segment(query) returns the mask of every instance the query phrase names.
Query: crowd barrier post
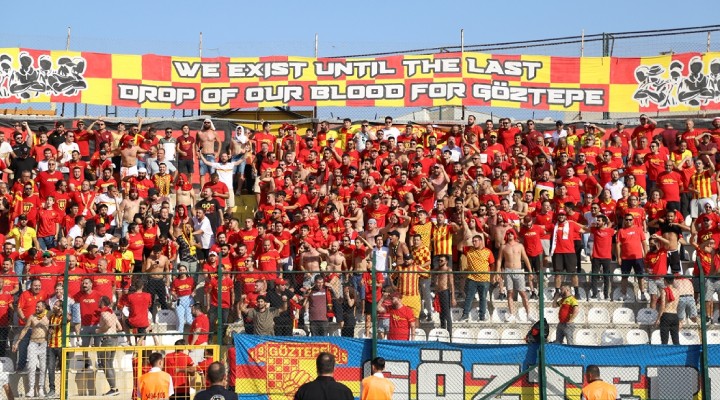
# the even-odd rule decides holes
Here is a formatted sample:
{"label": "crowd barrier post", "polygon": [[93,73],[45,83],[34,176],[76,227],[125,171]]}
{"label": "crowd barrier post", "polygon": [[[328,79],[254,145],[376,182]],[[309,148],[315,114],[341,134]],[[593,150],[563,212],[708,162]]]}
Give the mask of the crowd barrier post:
{"label": "crowd barrier post", "polygon": [[701,382],[702,399],[706,400],[710,400],[711,389],[710,384],[708,363],[707,328],[707,322],[706,320],[707,314],[705,298],[706,294],[705,276],[703,268],[698,261],[695,266],[699,272],[699,297],[700,319],[700,329],[701,333],[700,337],[701,343],[701,358],[700,362],[701,372]]}
{"label": "crowd barrier post", "polygon": [[[65,255],[65,266],[63,274],[63,309],[61,333],[61,348],[73,346],[68,346],[68,342],[69,338],[67,337],[68,331],[67,327],[69,322],[68,319],[68,313],[69,295],[68,291],[69,279],[69,255]],[[63,357],[61,357],[61,375],[60,388],[61,400],[68,397],[63,397],[67,392],[68,388],[66,376],[67,372],[65,366],[65,361]],[[54,380],[54,377],[50,378]]]}
{"label": "crowd barrier post", "polygon": [[376,272],[375,257],[373,257],[371,267],[371,293],[372,297],[371,306],[372,339],[372,354],[373,358],[377,357],[377,347],[378,343],[377,334],[377,285],[376,287],[377,281]]}
{"label": "crowd barrier post", "polygon": [[540,400],[547,400],[547,395],[546,390],[544,390],[546,382],[545,366],[545,350],[546,338],[544,334],[546,328],[544,314],[545,316],[544,297],[545,286],[544,277],[545,269],[541,266],[538,272],[538,288],[539,298],[538,302],[539,326],[540,333],[539,336],[538,361],[538,368]]}
{"label": "crowd barrier post", "polygon": [[[217,302],[218,303],[217,307],[216,338],[216,342],[218,345],[222,345],[224,339],[223,332],[223,308],[222,310],[223,301],[222,296],[223,298],[223,261],[222,256],[218,254],[219,261],[217,271],[218,275]],[[212,304],[208,304],[208,310],[211,305]],[[229,290],[233,290],[232,286]],[[229,267],[232,264],[228,264]],[[232,303],[231,308],[232,310]]]}

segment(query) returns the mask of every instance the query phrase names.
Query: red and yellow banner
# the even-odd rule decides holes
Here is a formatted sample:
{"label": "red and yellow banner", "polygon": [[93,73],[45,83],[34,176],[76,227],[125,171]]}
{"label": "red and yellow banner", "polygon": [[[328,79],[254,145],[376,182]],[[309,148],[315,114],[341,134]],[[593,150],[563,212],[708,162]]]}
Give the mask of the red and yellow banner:
{"label": "red and yellow banner", "polygon": [[431,55],[405,55],[377,58],[312,58],[285,56],[200,58],[152,55],[130,55],[6,48],[0,50],[0,103],[39,102],[61,102],[163,109],[204,109],[294,106],[411,107],[449,105],[484,106],[545,110],[631,112],[713,110],[720,109],[720,53],[689,53],[637,58],[599,57],[561,57],[530,55],[507,55],[476,53],[446,53]]}

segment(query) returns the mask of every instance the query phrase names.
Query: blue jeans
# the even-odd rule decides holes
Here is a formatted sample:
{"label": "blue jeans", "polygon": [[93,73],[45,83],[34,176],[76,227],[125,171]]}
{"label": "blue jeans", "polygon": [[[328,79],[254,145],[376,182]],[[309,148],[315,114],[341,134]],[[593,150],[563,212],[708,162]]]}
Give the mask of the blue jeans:
{"label": "blue jeans", "polygon": [[25,267],[25,263],[20,260],[18,260],[14,262],[14,268],[15,274],[19,277],[21,290],[23,290],[22,285],[26,280],[24,276],[23,277],[23,272]]}
{"label": "blue jeans", "polygon": [[193,321],[193,317],[191,311],[192,306],[194,302],[192,295],[179,297],[176,308],[176,312],[178,319],[178,331],[183,332],[185,325],[190,325]]}
{"label": "blue jeans", "polygon": [[[207,174],[211,174],[215,172],[215,169],[210,167],[204,163],[202,159],[198,157],[199,169],[199,173],[201,177]],[[216,162],[214,154],[203,154],[203,155],[208,162]]]}
{"label": "blue jeans", "polygon": [[479,293],[479,316],[480,320],[484,320],[486,318],[488,294],[490,286],[490,282],[478,282],[467,278],[465,286],[465,295],[466,293],[463,316],[469,316],[470,309],[476,293]]}
{"label": "blue jeans", "polygon": [[38,240],[40,246],[43,251],[50,249],[55,248],[56,245],[55,240],[55,236],[49,236],[45,237],[39,237]]}
{"label": "blue jeans", "polygon": [[32,333],[32,329],[29,329],[26,334],[20,342],[18,348],[17,371],[23,371],[27,366],[27,359],[28,347],[30,342],[30,338]]}

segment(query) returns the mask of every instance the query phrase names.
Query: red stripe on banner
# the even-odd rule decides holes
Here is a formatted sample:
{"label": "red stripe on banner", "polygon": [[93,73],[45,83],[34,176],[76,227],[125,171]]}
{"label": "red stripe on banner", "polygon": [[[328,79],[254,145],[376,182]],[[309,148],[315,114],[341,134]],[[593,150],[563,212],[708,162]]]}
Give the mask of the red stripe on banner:
{"label": "red stripe on banner", "polygon": [[144,80],[167,81],[172,80],[172,71],[171,56],[164,56],[149,54],[142,56],[142,77]]}
{"label": "red stripe on banner", "polygon": [[580,83],[580,58],[556,57],[551,57],[550,67],[551,67],[550,73],[551,83]]}
{"label": "red stripe on banner", "polygon": [[259,61],[262,62],[275,62],[280,61],[280,62],[289,60],[289,56],[261,56],[263,57],[258,57]]}
{"label": "red stripe on banner", "polygon": [[142,85],[142,80],[118,79],[112,79],[112,102],[114,106],[137,107],[142,106],[135,100],[121,100],[119,85],[121,84],[132,85]]}
{"label": "red stripe on banner", "polygon": [[388,69],[393,69],[396,73],[388,74],[384,74],[379,77],[385,79],[403,79],[405,76],[405,70],[403,64],[402,65],[403,57],[401,56],[392,56],[379,59],[386,61]]}
{"label": "red stripe on banner", "polygon": [[[368,95],[368,85],[374,85],[375,81],[371,79],[367,80],[359,80],[347,81],[348,86],[352,85],[356,85],[365,86],[364,91],[366,98]],[[375,100],[354,100],[348,99],[347,102],[353,106],[370,107],[375,106]],[[369,89],[374,90],[383,84],[379,83],[373,88]],[[347,89],[346,91],[345,95],[348,95]]]}
{"label": "red stripe on banner", "polygon": [[611,58],[610,73],[610,84],[637,84],[635,73],[636,68],[641,65],[641,59],[637,58],[616,58]]}
{"label": "red stripe on banner", "polygon": [[473,92],[473,85],[478,84],[490,85],[493,81],[486,79],[467,78],[462,81],[465,83],[467,96],[464,102],[462,102],[466,105],[481,106],[490,106],[490,102],[482,99],[474,97]]}
{"label": "red stripe on banner", "polygon": [[81,55],[86,61],[86,70],[84,74],[85,78],[101,78],[112,79],[112,56],[108,54],[89,52],[82,52]]}
{"label": "red stripe on banner", "polygon": [[195,108],[199,109],[201,104],[201,95],[202,97],[201,88],[201,84],[197,83],[179,83],[171,82],[170,85],[176,88],[180,87],[185,88],[190,88],[194,89],[196,94],[196,98],[192,100],[187,100],[179,106],[173,103],[171,106],[171,109],[190,109]]}

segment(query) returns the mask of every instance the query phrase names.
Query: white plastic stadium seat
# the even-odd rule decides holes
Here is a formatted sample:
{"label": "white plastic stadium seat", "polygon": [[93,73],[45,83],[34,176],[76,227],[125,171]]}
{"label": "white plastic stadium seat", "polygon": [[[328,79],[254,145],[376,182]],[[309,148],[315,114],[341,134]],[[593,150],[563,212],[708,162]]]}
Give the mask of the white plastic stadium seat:
{"label": "white plastic stadium seat", "polygon": [[615,329],[607,329],[603,331],[601,336],[600,345],[606,346],[623,345],[623,338],[619,330]]}
{"label": "white plastic stadium seat", "polygon": [[588,310],[587,320],[589,324],[606,324],[610,323],[610,316],[608,311],[606,308],[598,307],[594,307]]}
{"label": "white plastic stadium seat", "polygon": [[597,333],[593,330],[589,329],[580,329],[575,332],[574,344],[576,345],[593,346],[597,346],[599,341]]}
{"label": "white plastic stadium seat", "polygon": [[177,341],[183,338],[182,332],[176,331],[167,331],[159,337],[160,344],[164,346],[174,346],[176,341]]}
{"label": "white plastic stadium seat", "polygon": [[450,336],[449,332],[445,329],[441,328],[434,328],[429,332],[427,341],[432,341],[445,342],[449,343],[450,341]]}
{"label": "white plastic stadium seat", "polygon": [[131,353],[127,353],[122,356],[120,364],[120,369],[123,371],[127,372],[131,372],[133,369],[133,354]]}
{"label": "white plastic stadium seat", "polygon": [[14,370],[14,364],[12,359],[8,357],[0,357],[0,366],[2,367],[1,371],[4,372],[13,372]]}
{"label": "white plastic stadium seat", "polygon": [[650,343],[654,345],[656,345],[661,344],[660,331],[658,330],[654,330],[651,335],[651,338]]}
{"label": "white plastic stadium seat", "polygon": [[679,339],[680,345],[697,345],[701,343],[701,341],[697,332],[693,330],[681,330],[679,333]]}
{"label": "white plastic stadium seat", "polygon": [[616,309],[613,313],[612,322],[615,324],[635,324],[635,315],[633,311],[628,308],[622,307]]}
{"label": "white plastic stadium seat", "polygon": [[476,338],[471,329],[465,328],[459,328],[453,330],[452,341],[454,343],[461,343],[472,344],[476,342]]}
{"label": "white plastic stadium seat", "polygon": [[634,286],[629,283],[623,300],[623,296],[621,292],[621,288],[617,288],[613,291],[612,296],[613,301],[620,302],[622,301],[627,302],[636,302],[636,296]]}
{"label": "white plastic stadium seat", "polygon": [[649,340],[647,332],[645,330],[637,329],[632,329],[627,332],[626,337],[626,344],[631,345],[637,345],[648,344]]}
{"label": "white plastic stadium seat", "polygon": [[507,322],[507,319],[509,315],[509,311],[507,307],[495,307],[492,314],[492,322],[497,323],[503,323]]}
{"label": "white plastic stadium seat", "polygon": [[424,329],[416,328],[415,331],[415,340],[418,341],[426,341],[427,339],[427,334]]}
{"label": "white plastic stadium seat", "polygon": [[451,318],[453,322],[459,322],[464,310],[462,308],[458,307],[455,307],[451,308]]}
{"label": "white plastic stadium seat", "polygon": [[655,309],[649,308],[643,308],[638,311],[636,321],[640,325],[654,325],[657,319],[658,313]]}
{"label": "white plastic stadium seat", "polygon": [[573,321],[574,321],[575,324],[582,324],[587,322],[587,318],[586,313],[582,307],[578,306],[578,311]]}
{"label": "white plastic stadium seat", "polygon": [[175,310],[166,309],[168,310],[159,310],[156,315],[155,322],[159,324],[167,324],[168,329],[179,330],[178,325],[179,321]]}
{"label": "white plastic stadium seat", "polygon": [[707,333],[706,337],[708,345],[709,344],[720,344],[720,330],[708,330]]}
{"label": "white plastic stadium seat", "polygon": [[501,344],[524,344],[525,342],[524,337],[525,339],[525,334],[518,329],[507,329],[502,332],[501,338]]}
{"label": "white plastic stadium seat", "polygon": [[557,308],[553,308],[548,307],[544,308],[544,314],[546,319],[549,324],[555,324],[559,323],[559,314],[558,316],[559,309]]}
{"label": "white plastic stadium seat", "polygon": [[295,337],[302,336],[307,336],[307,333],[302,329],[293,329],[293,336],[297,336]]}
{"label": "white plastic stadium seat", "polygon": [[479,331],[477,337],[477,344],[486,344],[495,345],[500,343],[500,336],[496,329],[490,328],[484,328]]}

